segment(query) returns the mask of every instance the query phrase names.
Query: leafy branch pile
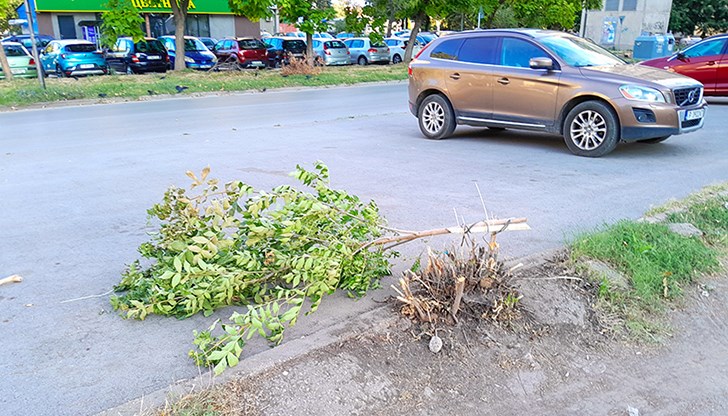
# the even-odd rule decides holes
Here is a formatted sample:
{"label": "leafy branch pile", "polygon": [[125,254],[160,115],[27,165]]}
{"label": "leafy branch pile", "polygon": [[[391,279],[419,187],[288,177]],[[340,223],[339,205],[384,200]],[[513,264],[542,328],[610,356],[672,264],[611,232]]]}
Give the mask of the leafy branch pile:
{"label": "leafy branch pile", "polygon": [[237,180],[220,186],[216,179],[208,179],[209,169],[204,169],[199,177],[188,171],[193,187],[201,190],[193,197],[184,189],[173,187],[167,190],[161,203],[154,205],[147,213],[161,222],[159,232],[138,248],[145,264],[137,260],[129,266],[116,290],[121,293],[111,299],[112,305],[128,318],[144,319],[149,313],[184,318],[201,312],[207,317],[217,309],[230,305],[245,305],[245,311],[233,313],[228,323],[221,324],[221,335],[214,335],[217,321],[206,331],[195,333],[196,349],[189,352],[198,365],[213,366],[217,375],[227,367],[236,365],[247,340],[258,334],[273,343],[281,343],[285,328],[294,325],[308,300],[308,314],[317,310],[323,297],[339,289],[347,290],[351,295],[360,296],[378,285],[380,278],[389,273],[388,255],[378,246],[362,250],[365,244],[380,237],[384,222],[374,202],[364,203],[356,196],[329,187],[328,168],[319,161],[312,172],[299,167],[291,175],[313,191],[306,192],[287,185],[276,187],[267,193]]}

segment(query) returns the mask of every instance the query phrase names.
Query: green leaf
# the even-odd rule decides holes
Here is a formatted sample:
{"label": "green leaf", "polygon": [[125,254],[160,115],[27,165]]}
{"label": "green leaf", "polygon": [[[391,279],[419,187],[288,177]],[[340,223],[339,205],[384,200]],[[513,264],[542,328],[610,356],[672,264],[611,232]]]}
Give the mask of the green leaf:
{"label": "green leaf", "polygon": [[176,273],[173,277],[171,283],[171,285],[174,289],[180,282],[182,277],[180,273]]}

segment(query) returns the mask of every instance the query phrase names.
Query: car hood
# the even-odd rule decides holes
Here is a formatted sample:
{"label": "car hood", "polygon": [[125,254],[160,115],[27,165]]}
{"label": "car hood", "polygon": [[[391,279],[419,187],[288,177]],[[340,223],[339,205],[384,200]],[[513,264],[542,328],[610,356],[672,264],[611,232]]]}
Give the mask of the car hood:
{"label": "car hood", "polygon": [[672,89],[679,87],[701,85],[698,81],[688,77],[649,66],[637,65],[616,65],[612,66],[602,66],[586,67],[580,68],[583,75],[588,78],[597,79],[610,79],[615,82],[628,83],[632,82],[645,84],[645,82]]}

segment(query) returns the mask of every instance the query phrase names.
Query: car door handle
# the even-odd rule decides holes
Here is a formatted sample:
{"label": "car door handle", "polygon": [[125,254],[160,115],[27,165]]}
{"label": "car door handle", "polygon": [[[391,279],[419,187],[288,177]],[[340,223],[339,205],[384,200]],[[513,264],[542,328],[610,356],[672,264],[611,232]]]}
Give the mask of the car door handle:
{"label": "car door handle", "polygon": [[462,76],[458,73],[454,73],[450,75],[450,78],[454,80],[459,80],[461,77]]}
{"label": "car door handle", "polygon": [[510,83],[509,79],[504,77],[497,80],[497,82],[503,85],[506,85]]}
{"label": "car door handle", "polygon": [[716,64],[716,62],[714,61],[711,61],[707,62],[708,67],[709,66],[712,66]]}

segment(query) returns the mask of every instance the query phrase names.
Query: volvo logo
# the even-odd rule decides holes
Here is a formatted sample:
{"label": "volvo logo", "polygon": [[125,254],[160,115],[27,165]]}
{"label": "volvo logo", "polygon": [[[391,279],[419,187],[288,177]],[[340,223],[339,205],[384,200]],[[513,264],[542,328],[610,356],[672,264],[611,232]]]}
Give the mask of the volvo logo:
{"label": "volvo logo", "polygon": [[693,103],[695,101],[696,97],[696,90],[691,90],[688,94],[687,100],[687,104]]}

